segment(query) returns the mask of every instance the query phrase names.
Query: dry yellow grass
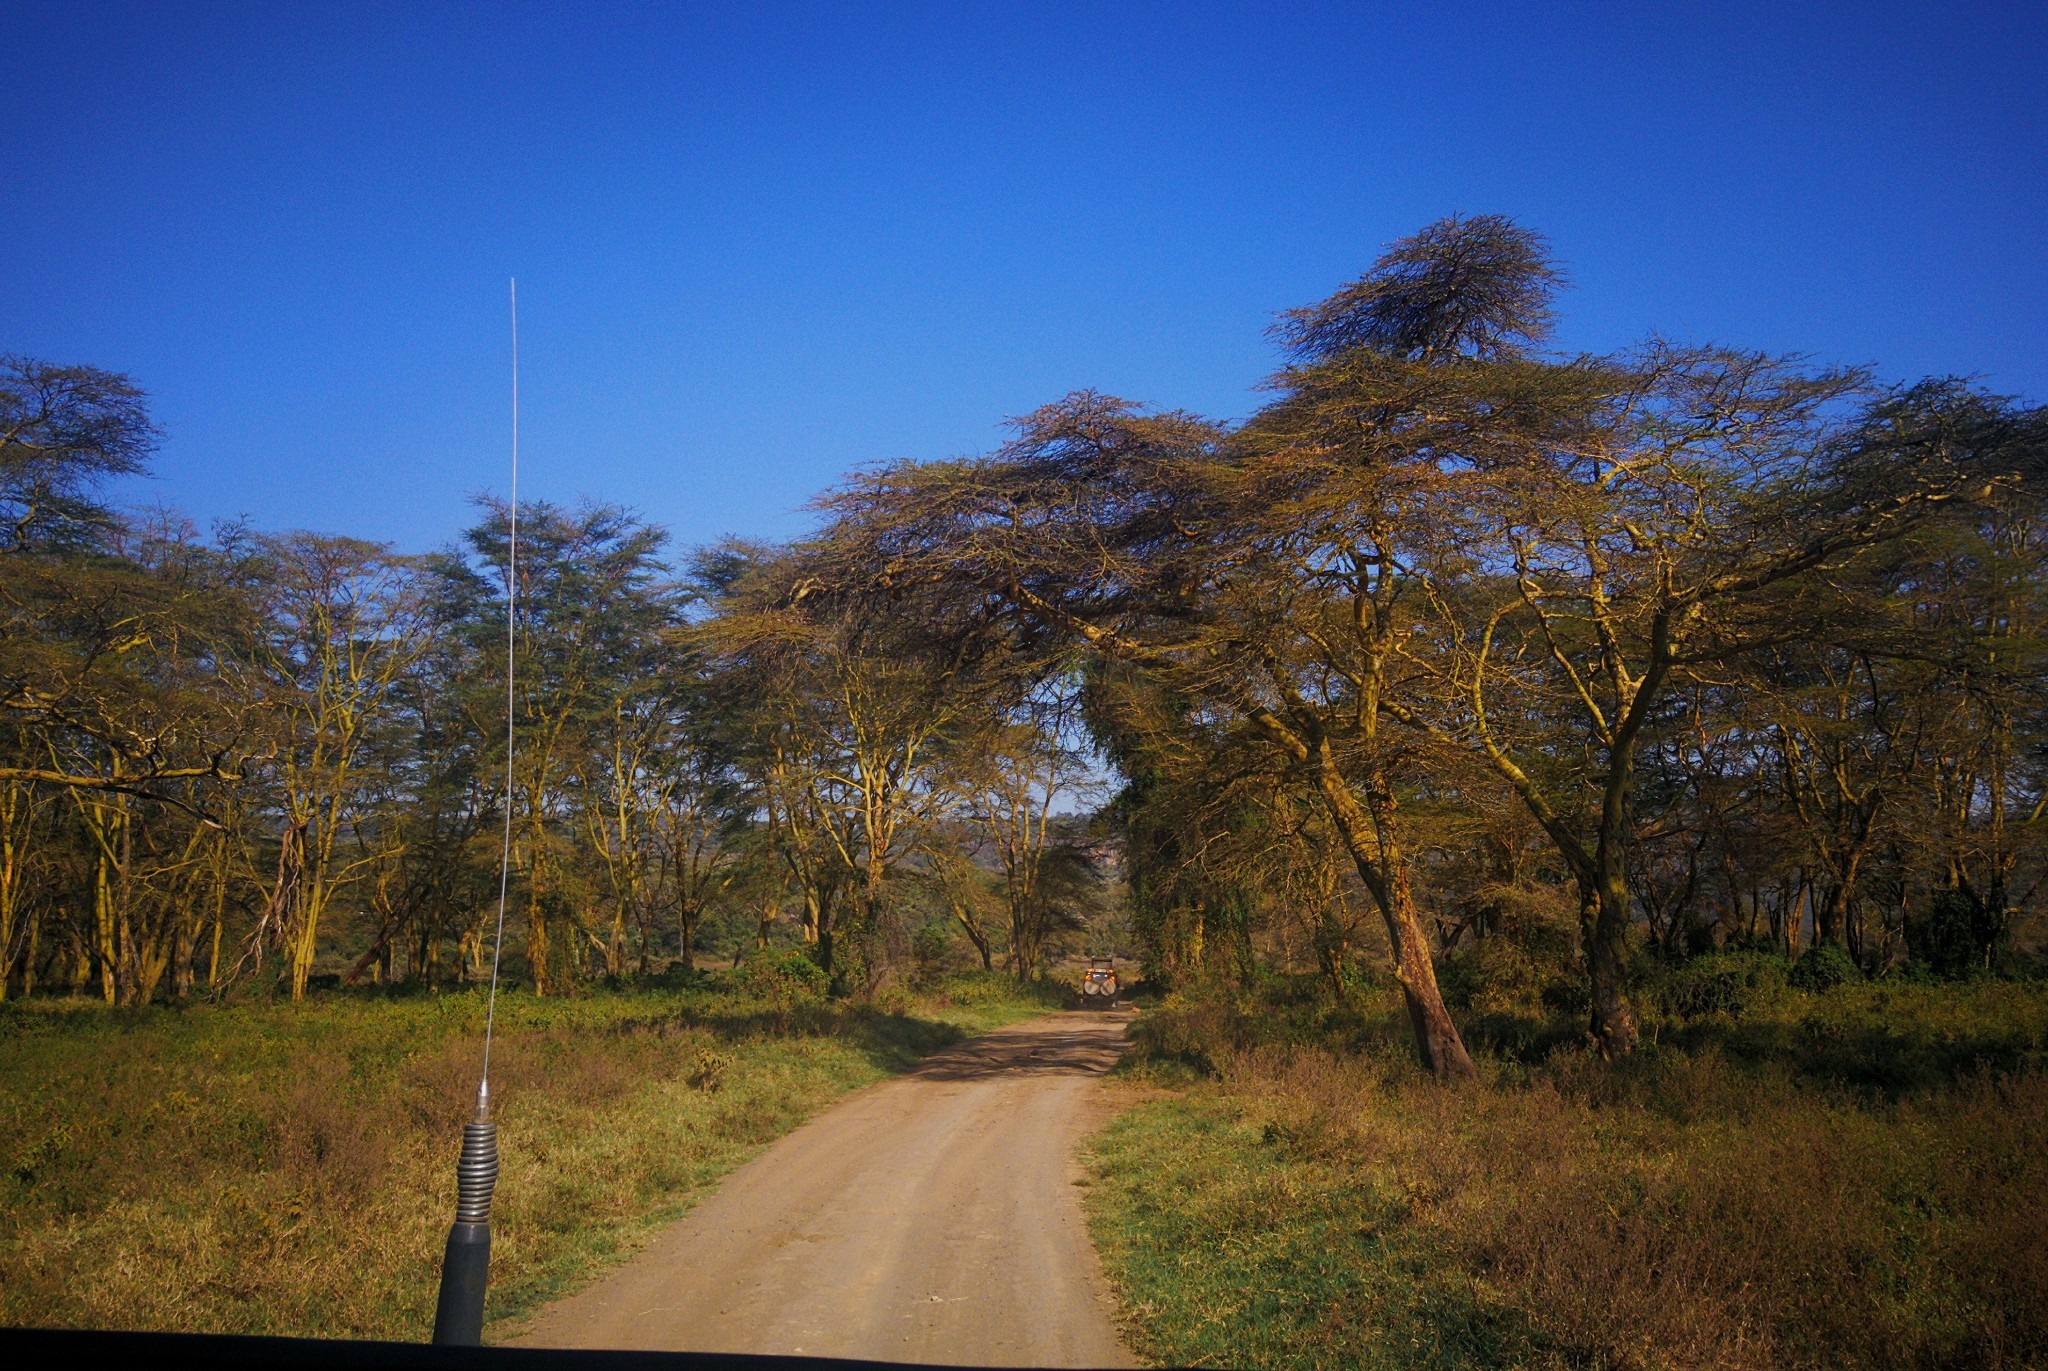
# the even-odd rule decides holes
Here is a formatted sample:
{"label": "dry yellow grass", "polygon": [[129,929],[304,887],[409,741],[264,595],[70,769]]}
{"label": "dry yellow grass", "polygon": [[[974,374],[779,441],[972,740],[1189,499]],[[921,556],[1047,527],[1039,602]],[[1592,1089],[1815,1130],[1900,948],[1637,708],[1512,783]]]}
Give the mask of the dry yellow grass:
{"label": "dry yellow grass", "polygon": [[[1568,1048],[1535,1068],[1493,1063],[1489,1079],[1457,1089],[1432,1084],[1388,1052],[1338,1053],[1305,1041],[1259,1043],[1229,1016],[1192,1006],[1154,1019],[1155,1071],[1204,1044],[1210,1074],[1138,1105],[1112,1125],[1095,1152],[1095,1229],[1141,1345],[1160,1360],[1253,1366],[1844,1367],[2021,1367],[2048,1365],[2048,1074],[2026,1060],[1884,1091],[1818,1074],[1794,1056],[1747,1061],[1716,1048],[1702,1029],[1684,1050],[1654,1046],[1620,1069]],[[2029,987],[1947,988],[1956,1010],[1946,1026],[1923,1004],[1923,1027],[1955,1051],[1974,1026],[2038,1052],[2045,997]],[[1861,1015],[1860,989],[1835,1006],[1818,996],[1793,1007],[1809,1020]],[[1831,1035],[1809,1029],[1820,1053]]]}
{"label": "dry yellow grass", "polygon": [[[423,1339],[430,1325],[442,1241],[453,1210],[453,1161],[474,1082],[481,1001],[467,994],[403,999],[332,997],[305,1004],[113,1013],[77,1005],[12,1008],[0,1023],[0,1324]],[[897,1005],[898,1013],[853,1006],[807,1006],[784,1031],[781,1009],[720,991],[634,990],[543,1002],[521,994],[502,999],[494,1074],[504,1166],[495,1216],[491,1315],[497,1327],[635,1246],[656,1223],[681,1211],[699,1189],[833,1098],[976,1030],[1039,1011],[1042,1006],[989,985]]]}

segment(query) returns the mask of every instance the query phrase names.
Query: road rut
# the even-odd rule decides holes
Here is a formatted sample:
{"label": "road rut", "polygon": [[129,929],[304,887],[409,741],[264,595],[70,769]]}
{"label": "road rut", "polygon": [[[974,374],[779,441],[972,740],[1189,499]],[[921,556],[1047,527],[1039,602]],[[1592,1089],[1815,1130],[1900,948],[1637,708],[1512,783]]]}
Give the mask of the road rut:
{"label": "road rut", "polygon": [[1117,1337],[1076,1192],[1075,1146],[1099,1114],[1098,1079],[1123,1052],[1125,1014],[1073,1012],[1003,1029],[938,1054],[907,1075],[862,1091],[822,1113],[727,1178],[721,1187],[627,1264],[593,1286],[542,1311],[516,1345],[789,1354],[974,1365],[1103,1367],[1136,1365]]}

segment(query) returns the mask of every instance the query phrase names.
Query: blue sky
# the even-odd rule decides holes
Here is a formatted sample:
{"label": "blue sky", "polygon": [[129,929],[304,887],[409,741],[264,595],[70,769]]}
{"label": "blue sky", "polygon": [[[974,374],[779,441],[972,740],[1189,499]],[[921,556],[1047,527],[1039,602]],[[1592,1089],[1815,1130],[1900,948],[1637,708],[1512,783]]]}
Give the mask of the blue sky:
{"label": "blue sky", "polygon": [[1649,333],[1875,364],[1889,378],[1956,373],[2048,401],[2048,6],[1430,5],[255,6],[0,3],[13,119],[0,151],[9,205],[0,246],[0,350],[127,371],[149,390],[167,435],[154,478],[122,493],[195,513],[438,546],[469,519],[468,494],[505,485],[508,276],[521,281],[523,495],[625,502],[694,544],[727,533],[783,538],[802,530],[806,499],[857,465],[989,449],[1003,420],[1080,386],[1231,418],[1248,412],[1273,361],[1265,324],[1360,273],[1384,243],[1446,213],[1505,212],[1549,235],[1572,275],[1560,341],[1571,348],[1618,348]]}

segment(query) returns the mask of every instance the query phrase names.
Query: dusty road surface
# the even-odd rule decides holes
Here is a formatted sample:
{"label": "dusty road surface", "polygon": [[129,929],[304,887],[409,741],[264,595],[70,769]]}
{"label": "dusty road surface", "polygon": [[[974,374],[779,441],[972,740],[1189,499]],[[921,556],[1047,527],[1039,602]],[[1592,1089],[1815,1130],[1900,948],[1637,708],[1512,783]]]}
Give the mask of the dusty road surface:
{"label": "dusty road surface", "polygon": [[1099,1081],[1123,1050],[1125,1013],[1076,1011],[1001,1030],[935,1056],[907,1076],[863,1090],[813,1119],[727,1178],[719,1189],[613,1275],[541,1312],[518,1345],[792,1354],[976,1365],[1103,1367],[1136,1365],[1117,1339],[1076,1194],[1075,1145],[1099,1110]]}

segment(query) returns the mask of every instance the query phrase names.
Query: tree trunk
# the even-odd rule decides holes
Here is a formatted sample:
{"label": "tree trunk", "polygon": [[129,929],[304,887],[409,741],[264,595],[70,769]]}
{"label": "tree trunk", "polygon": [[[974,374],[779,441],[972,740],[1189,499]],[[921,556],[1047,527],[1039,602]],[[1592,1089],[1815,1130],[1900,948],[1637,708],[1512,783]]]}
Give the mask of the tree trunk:
{"label": "tree trunk", "polygon": [[1471,1076],[1475,1068],[1441,997],[1427,936],[1415,909],[1405,864],[1385,824],[1376,825],[1326,757],[1316,776],[1318,791],[1360,874],[1382,912],[1393,953],[1396,977],[1402,986],[1418,1056],[1424,1067],[1440,1077]]}
{"label": "tree trunk", "polygon": [[541,902],[536,895],[530,895],[528,903],[528,923],[527,956],[536,995],[545,996],[550,992],[549,960],[550,953],[549,934]]}
{"label": "tree trunk", "polygon": [[109,871],[110,858],[103,849],[97,855],[95,865],[95,926],[102,995],[103,1000],[111,1006],[116,1000],[113,896]]}
{"label": "tree trunk", "polygon": [[1441,1077],[1473,1075],[1474,1066],[1442,999],[1427,938],[1414,906],[1405,864],[1387,872],[1386,918],[1391,939],[1398,928],[1399,936],[1395,943],[1397,971],[1422,1064]]}
{"label": "tree trunk", "polygon": [[22,986],[21,995],[24,1000],[32,999],[34,992],[39,953],[39,941],[41,918],[39,912],[31,916],[28,926],[28,942],[22,966]]}
{"label": "tree trunk", "polygon": [[1313,935],[1313,947],[1320,969],[1329,982],[1334,997],[1341,1001],[1348,999],[1352,991],[1346,980],[1349,956],[1348,939],[1342,926],[1331,912],[1327,903],[1319,911],[1318,925]]}
{"label": "tree trunk", "polygon": [[623,974],[626,953],[625,930],[625,912],[622,903],[615,901],[604,945],[605,972],[609,976],[616,977]]}
{"label": "tree trunk", "polygon": [[1028,893],[1010,896],[1011,946],[1010,955],[1012,973],[1020,983],[1028,982],[1036,969],[1040,954],[1037,924],[1029,904],[1030,898]]}
{"label": "tree trunk", "polygon": [[25,798],[25,787],[10,783],[0,804],[0,1003],[6,999],[12,972],[12,955],[20,909],[19,894],[22,885],[23,863],[29,812]]}
{"label": "tree trunk", "polygon": [[1639,1034],[1636,1016],[1628,1002],[1625,987],[1631,907],[1622,860],[1617,848],[1604,844],[1597,857],[1598,873],[1589,910],[1582,891],[1582,919],[1592,1000],[1590,1032],[1605,1057],[1624,1056],[1635,1048]]}
{"label": "tree trunk", "polygon": [[993,970],[991,939],[981,931],[969,915],[966,906],[956,902],[950,905],[956,921],[968,937],[980,957],[985,972]]}
{"label": "tree trunk", "polygon": [[1826,944],[1843,945],[1844,938],[1842,917],[1847,888],[1843,882],[1830,882],[1815,903],[1814,921],[1815,927],[1814,945],[1818,946]]}
{"label": "tree trunk", "polygon": [[694,941],[700,912],[692,901],[685,900],[678,903],[677,910],[679,933],[679,962],[684,970],[695,970]]}

